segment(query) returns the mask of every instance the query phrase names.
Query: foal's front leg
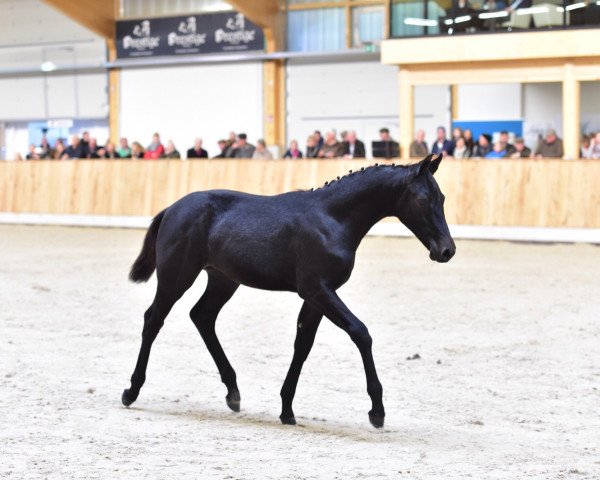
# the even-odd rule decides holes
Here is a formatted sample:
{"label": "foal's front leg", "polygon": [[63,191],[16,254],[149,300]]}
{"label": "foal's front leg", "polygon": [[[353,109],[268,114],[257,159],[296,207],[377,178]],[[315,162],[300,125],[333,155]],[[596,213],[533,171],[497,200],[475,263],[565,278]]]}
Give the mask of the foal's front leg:
{"label": "foal's front leg", "polygon": [[372,401],[372,408],[369,414],[369,419],[372,425],[377,428],[383,427],[385,414],[382,398],[382,387],[377,375],[372,353],[372,339],[367,328],[348,308],[338,296],[334,290],[323,287],[315,294],[306,300],[339,327],[346,331],[359,350],[362,358],[365,370],[367,383],[367,391]]}

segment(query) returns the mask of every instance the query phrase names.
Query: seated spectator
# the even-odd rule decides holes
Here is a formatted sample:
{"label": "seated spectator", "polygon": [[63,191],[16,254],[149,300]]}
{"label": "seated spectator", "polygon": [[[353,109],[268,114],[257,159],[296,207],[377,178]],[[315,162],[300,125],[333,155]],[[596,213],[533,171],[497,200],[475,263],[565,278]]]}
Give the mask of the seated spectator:
{"label": "seated spectator", "polygon": [[463,136],[463,131],[461,127],[454,127],[452,130],[452,136],[451,140],[455,145],[458,138],[464,137]]}
{"label": "seated spectator", "polygon": [[165,149],[164,158],[173,159],[179,159],[181,158],[180,153],[176,148],[172,140],[169,140]]}
{"label": "seated spectator", "polygon": [[339,143],[342,143],[346,141],[346,139],[348,132],[347,130],[342,130],[340,134],[341,142]]}
{"label": "seated spectator", "polygon": [[515,146],[509,143],[509,135],[507,131],[501,131],[499,136],[499,140],[502,145],[503,145],[505,150],[506,150],[507,156],[511,156],[516,150],[515,151]]}
{"label": "seated spectator", "polygon": [[124,138],[120,138],[120,145],[118,150],[117,151],[118,155],[122,158],[131,158],[132,154],[132,150],[129,146],[127,138],[123,137]]}
{"label": "seated spectator", "polygon": [[341,147],[341,152],[342,156],[346,159],[359,158],[365,158],[366,156],[365,146],[364,143],[356,138],[356,131],[347,131],[345,137],[342,138],[345,138]]}
{"label": "seated spectator", "polygon": [[425,141],[425,131],[421,129],[416,132],[415,140],[411,144],[409,150],[409,156],[413,158],[423,158],[427,156],[428,152],[428,147]]}
{"label": "seated spectator", "polygon": [[456,159],[460,159],[469,158],[472,154],[466,146],[466,143],[463,137],[459,137],[459,138],[455,140],[455,144],[453,156]]}
{"label": "seated spectator", "polygon": [[470,155],[472,155],[474,150],[475,144],[473,137],[473,135],[471,129],[465,129],[463,133],[463,137],[465,141],[465,144],[470,153]]}
{"label": "seated spectator", "polygon": [[26,156],[26,160],[37,160],[41,159],[41,156],[42,150],[40,147],[36,147],[34,143],[30,144],[28,148],[28,152]]}
{"label": "seated spectator", "polygon": [[78,158],[89,158],[89,149],[90,135],[88,131],[85,131],[82,133],[82,137],[80,142],[82,150],[82,156]]}
{"label": "seated spectator", "polygon": [[121,158],[119,154],[116,150],[115,144],[109,140],[110,141],[107,141],[102,152],[101,158],[112,159],[117,159]]}
{"label": "seated spectator", "polygon": [[487,153],[484,158],[491,159],[498,159],[503,158],[507,156],[507,152],[505,146],[499,141],[495,142],[493,146],[493,150]]}
{"label": "seated spectator", "polygon": [[247,135],[244,133],[240,133],[237,137],[237,141],[232,145],[232,149],[230,153],[232,158],[252,158],[254,151],[256,147],[253,145],[247,142]]}
{"label": "seated spectator", "polygon": [[515,139],[515,143],[514,145],[515,151],[511,154],[509,156],[514,159],[523,158],[529,158],[531,155],[531,150],[525,146],[524,139],[520,137]]}
{"label": "seated spectator", "polygon": [[594,136],[592,141],[591,142],[591,154],[590,158],[595,159],[600,159],[600,132],[597,132]]}
{"label": "seated spectator", "polygon": [[285,153],[283,158],[297,159],[302,158],[303,158],[303,153],[299,150],[298,146],[298,142],[296,140],[292,140],[290,143],[290,147],[289,148]]}
{"label": "seated spectator", "polygon": [[381,154],[374,155],[374,156],[386,158],[386,159],[398,157],[400,156],[400,147],[399,143],[392,139],[388,128],[384,127],[379,130],[380,137],[380,141],[383,142],[383,146]]}
{"label": "seated spectator", "polygon": [[102,148],[97,145],[97,139],[92,137],[88,139],[87,149],[87,153],[86,158],[97,159],[97,158],[101,158],[101,156],[98,151]]}
{"label": "seated spectator", "polygon": [[144,154],[144,159],[157,159],[163,157],[164,153],[164,147],[160,141],[160,137],[158,133],[154,133],[152,139],[152,143],[149,145]]}
{"label": "seated spectator", "polygon": [[84,154],[87,153],[87,149],[84,150],[83,144],[77,135],[72,135],[70,144],[65,150],[61,158],[66,159],[72,159],[85,158]]}
{"label": "seated spectator", "polygon": [[136,141],[132,143],[131,150],[131,157],[135,159],[143,159],[145,154],[145,152],[142,146],[139,142]]}
{"label": "seated spectator", "polygon": [[233,151],[237,145],[237,137],[235,133],[236,132],[231,131],[228,136],[227,141],[226,139],[227,144],[225,152],[225,157],[229,158],[233,158]]}
{"label": "seated spectator", "polygon": [[536,158],[540,158],[544,157],[549,158],[562,158],[563,154],[563,143],[561,139],[557,137],[556,131],[553,129],[549,129],[546,133],[545,138],[541,139],[535,152]]}
{"label": "seated spectator", "polygon": [[306,148],[306,157],[309,158],[317,158],[320,148],[316,137],[314,134],[309,136],[307,139]]}
{"label": "seated spectator", "polygon": [[437,155],[441,154],[444,156],[452,156],[454,147],[452,142],[446,138],[446,131],[444,127],[441,126],[437,128],[437,138],[432,147],[431,153]]}
{"label": "seated spectator", "polygon": [[477,143],[474,148],[472,157],[477,157],[484,158],[491,150],[491,136],[485,133],[480,135]]}
{"label": "seated spectator", "polygon": [[194,141],[194,146],[187,150],[187,159],[196,158],[208,158],[208,152],[202,148],[203,142],[202,138],[196,138]]}
{"label": "seated spectator", "polygon": [[336,134],[335,130],[331,130],[326,133],[325,140],[318,154],[318,158],[336,158],[340,156],[341,152],[342,144],[337,141]]}
{"label": "seated spectator", "polygon": [[256,147],[252,155],[252,159],[269,160],[273,159],[271,152],[267,149],[265,141],[262,139],[258,139]]}
{"label": "seated spectator", "polygon": [[41,155],[40,153],[40,158],[46,159],[51,157],[52,150],[48,141],[45,135],[44,135],[41,140],[40,147],[42,151]]}
{"label": "seated spectator", "polygon": [[592,139],[591,137],[587,135],[583,135],[581,140],[580,153],[580,157],[588,159],[591,158],[593,145],[592,147]]}
{"label": "seated spectator", "polygon": [[65,152],[65,147],[63,142],[59,140],[60,141],[57,141],[54,148],[52,152],[52,156],[51,158],[55,160],[60,160],[63,156]]}
{"label": "seated spectator", "polygon": [[315,141],[318,148],[317,151],[319,151],[322,147],[324,143],[324,140],[319,130],[315,130],[313,134],[314,136]]}
{"label": "seated spectator", "polygon": [[222,139],[217,142],[219,147],[220,153],[214,157],[212,157],[216,159],[219,158],[227,158],[228,147],[228,143],[226,140]]}

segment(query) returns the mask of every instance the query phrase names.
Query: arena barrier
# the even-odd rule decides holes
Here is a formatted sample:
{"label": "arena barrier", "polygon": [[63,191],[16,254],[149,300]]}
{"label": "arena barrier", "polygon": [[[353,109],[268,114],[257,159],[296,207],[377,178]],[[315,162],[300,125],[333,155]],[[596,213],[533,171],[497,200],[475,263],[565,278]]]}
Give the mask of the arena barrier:
{"label": "arena barrier", "polygon": [[[154,161],[132,160],[79,160],[75,161],[48,161],[0,162],[0,223],[44,223],[107,226],[146,226],[150,217],[189,192],[216,188],[237,190],[268,195],[299,189],[318,188],[325,182],[374,163],[367,160],[280,160],[272,161],[250,160],[162,160]],[[436,177],[446,197],[446,217],[455,235],[473,238],[504,238],[520,240],[570,241],[586,241],[600,243],[600,160],[567,161],[558,159],[493,161],[476,159],[455,160],[449,159],[442,162]],[[373,233],[390,235],[407,233],[396,220],[395,224],[383,222],[374,228]]]}

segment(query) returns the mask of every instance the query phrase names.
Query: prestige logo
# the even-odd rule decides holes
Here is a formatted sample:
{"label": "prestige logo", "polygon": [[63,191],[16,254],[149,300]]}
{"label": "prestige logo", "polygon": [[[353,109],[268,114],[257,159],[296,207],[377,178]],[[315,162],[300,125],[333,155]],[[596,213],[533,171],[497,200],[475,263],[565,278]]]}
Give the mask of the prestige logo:
{"label": "prestige logo", "polygon": [[186,20],[181,22],[177,30],[184,35],[181,35],[176,32],[169,33],[168,38],[168,46],[178,46],[186,48],[198,47],[206,43],[206,33],[197,33],[196,17],[188,17]]}
{"label": "prestige logo", "polygon": [[123,39],[123,49],[132,49],[140,51],[151,50],[158,47],[160,42],[160,36],[152,37],[151,35],[150,20],[144,20],[138,24],[134,25],[133,36],[125,36]]}
{"label": "prestige logo", "polygon": [[215,41],[217,44],[222,43],[227,43],[231,45],[238,45],[242,43],[246,44],[254,41],[256,34],[256,30],[245,30],[245,18],[243,14],[239,13],[233,17],[227,18],[226,27],[229,31],[222,29],[215,30]]}

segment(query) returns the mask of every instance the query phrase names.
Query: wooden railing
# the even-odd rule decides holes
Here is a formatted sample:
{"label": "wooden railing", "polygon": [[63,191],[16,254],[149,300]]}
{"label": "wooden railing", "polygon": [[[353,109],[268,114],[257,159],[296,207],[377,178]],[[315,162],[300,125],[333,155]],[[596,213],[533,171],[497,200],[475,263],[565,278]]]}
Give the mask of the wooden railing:
{"label": "wooden railing", "polygon": [[[375,162],[367,160],[285,160],[269,161],[247,160],[169,160],[147,161],[117,160],[80,160],[76,161],[48,161],[0,162],[0,212],[115,215],[153,215],[189,192],[217,188],[238,190],[260,194],[275,194],[287,191],[321,186],[326,181]],[[448,223],[475,225],[569,227],[600,228],[600,160],[567,161],[563,160],[453,160],[443,160],[436,177],[447,199],[445,209]]]}

